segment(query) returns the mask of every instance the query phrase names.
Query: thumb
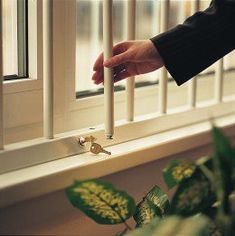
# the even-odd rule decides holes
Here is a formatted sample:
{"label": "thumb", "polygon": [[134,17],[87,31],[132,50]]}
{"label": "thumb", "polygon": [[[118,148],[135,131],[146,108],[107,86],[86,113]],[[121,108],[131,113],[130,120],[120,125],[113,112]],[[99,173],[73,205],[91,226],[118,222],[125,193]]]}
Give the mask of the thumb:
{"label": "thumb", "polygon": [[129,57],[128,59],[128,53],[125,52],[114,56],[110,58],[105,61],[104,60],[103,66],[110,68],[115,67],[128,61]]}

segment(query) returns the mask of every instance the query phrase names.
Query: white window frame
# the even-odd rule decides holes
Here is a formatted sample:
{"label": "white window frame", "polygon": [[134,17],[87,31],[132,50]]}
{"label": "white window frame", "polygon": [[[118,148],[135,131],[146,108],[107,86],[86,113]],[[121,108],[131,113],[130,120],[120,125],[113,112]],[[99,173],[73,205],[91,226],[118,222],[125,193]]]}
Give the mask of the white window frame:
{"label": "white window frame", "polygon": [[[103,125],[96,125],[97,116],[102,121],[103,95],[76,100],[75,95],[76,53],[76,0],[58,0],[53,2],[54,10],[53,20],[54,28],[53,32],[54,66],[54,79],[55,131],[55,139],[49,140],[42,138],[6,145],[5,150],[0,151],[1,177],[3,181],[0,187],[0,192],[7,193],[18,190],[24,183],[25,189],[35,181],[36,176],[26,174],[32,171],[30,166],[35,165],[31,168],[40,168],[47,166],[47,161],[53,161],[52,165],[63,162],[65,167],[70,160],[69,156],[79,154],[77,158],[84,157],[84,161],[76,169],[82,168],[83,172],[89,170],[90,162],[94,168],[97,159],[88,153],[88,147],[79,146],[76,138],[91,134],[97,138],[100,144],[111,149],[122,143],[132,142],[132,145],[142,145],[141,151],[145,150],[144,137],[153,136],[153,140],[164,132],[179,132],[180,128],[186,127],[188,133],[184,133],[184,141],[179,150],[176,144],[183,140],[181,136],[172,141],[171,152],[183,151],[188,143],[193,141],[189,139],[192,135],[189,131],[191,126],[207,122],[209,118],[228,119],[227,123],[222,122],[221,127],[234,127],[233,116],[235,105],[235,96],[226,97],[221,104],[216,104],[213,100],[198,104],[196,109],[190,109],[186,106],[170,110],[167,115],[161,115],[157,112],[136,117],[134,123],[121,120],[116,121],[114,140],[110,142],[105,139]],[[32,43],[36,41],[37,55],[31,53],[36,58],[32,65],[37,64],[37,68],[29,79],[4,83],[4,93],[6,105],[6,122],[7,142],[22,140],[22,136],[29,139],[42,135],[42,19],[42,1],[29,0],[37,6],[37,40],[32,36]],[[86,175],[82,177],[98,177],[104,174],[111,173],[135,166],[147,162],[138,157],[138,164],[132,156],[138,152],[138,148],[130,153],[127,166],[112,167],[110,172],[103,171]],[[141,102],[143,98],[154,96],[158,93],[158,86],[136,89],[136,100]],[[3,205],[44,193],[44,190],[33,191],[26,196],[24,192],[13,199],[0,199]],[[117,111],[123,106],[125,99],[125,91],[115,94],[116,106]],[[109,159],[103,156],[97,158],[101,158],[103,163],[117,163],[118,158],[122,158],[127,155],[125,151]],[[46,170],[41,173],[40,178],[52,175],[59,176],[62,170],[54,171],[50,165]],[[164,140],[154,146],[156,152],[159,145],[165,146],[161,151],[161,157],[169,155],[166,141]],[[16,117],[18,103],[25,101],[23,113]],[[180,89],[172,85],[172,95],[176,96],[180,95]],[[23,171],[28,178],[24,179],[17,179]],[[197,145],[204,145],[204,140],[196,139]],[[60,189],[63,185],[57,185],[50,190]],[[152,152],[150,161],[155,159]],[[95,130],[89,129],[95,125]],[[33,103],[26,103],[33,99]],[[203,135],[203,130],[198,133]],[[9,175],[14,178],[9,180]],[[195,148],[195,144],[189,147]]]}
{"label": "white window frame", "polygon": [[[4,114],[5,114],[4,118],[5,136],[5,142],[8,143],[16,142],[20,140],[24,137],[24,139],[35,137],[37,136],[39,132],[34,130],[30,134],[29,132],[30,128],[27,129],[27,126],[32,126],[32,124],[37,124],[42,122],[42,108],[41,104],[42,96],[42,27],[41,20],[42,6],[41,1],[29,0],[28,3],[29,17],[30,19],[28,23],[29,32],[29,41],[28,39],[29,47],[29,78],[22,79],[18,80],[4,81],[3,87],[4,91]],[[21,114],[16,115],[18,111]]]}
{"label": "white window frame", "polygon": [[[54,1],[54,38],[56,39],[54,45],[54,58],[56,66],[54,70],[55,78],[55,86],[54,90],[55,94],[54,109],[55,114],[54,118],[55,122],[55,133],[59,134],[67,131],[96,126],[103,122],[103,117],[102,113],[103,105],[103,95],[79,99],[75,98],[76,53],[76,0],[71,0],[67,1],[61,0],[59,1]],[[21,81],[8,81],[4,83],[5,107],[7,116],[5,117],[6,139],[6,143],[11,143],[34,138],[42,136],[42,91],[43,87],[42,82],[42,1],[29,0],[31,7],[35,13],[37,7],[37,33],[33,23],[29,26],[29,48],[35,50],[29,50],[30,64],[30,78],[19,80]],[[116,104],[115,108],[116,116],[116,120],[123,119],[125,110],[125,91],[115,93],[115,100]],[[152,95],[155,100],[158,92],[157,86],[148,87],[136,89],[136,103],[142,103],[142,98]],[[181,93],[182,89],[171,85],[171,91],[168,96],[174,95],[178,92]],[[142,106],[136,106],[136,114],[140,114],[140,107]],[[21,115],[15,115],[19,110]],[[151,113],[153,109],[150,110],[145,113]],[[18,103],[22,104],[20,109]]]}

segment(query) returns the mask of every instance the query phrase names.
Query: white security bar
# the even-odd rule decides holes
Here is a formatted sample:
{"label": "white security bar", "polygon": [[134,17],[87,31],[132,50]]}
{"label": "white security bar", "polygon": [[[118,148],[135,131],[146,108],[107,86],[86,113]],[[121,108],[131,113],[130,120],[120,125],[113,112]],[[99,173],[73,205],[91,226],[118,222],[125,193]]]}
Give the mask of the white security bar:
{"label": "white security bar", "polygon": [[160,24],[159,26],[160,18],[160,1],[153,1],[152,4],[153,9],[152,22],[152,35],[154,36],[158,34],[159,34],[160,30]]}
{"label": "white security bar", "polygon": [[93,62],[96,58],[99,51],[99,16],[100,18],[99,10],[100,0],[96,0],[91,2],[91,39],[92,55],[92,60]]}
{"label": "white security bar", "polygon": [[[127,40],[133,40],[135,39],[136,29],[136,0],[127,0],[125,3],[125,19],[124,24],[125,22],[126,36]],[[131,77],[127,79],[126,84],[126,108],[127,120],[129,121],[133,121],[134,119],[134,100],[135,82],[135,78],[133,77]]]}
{"label": "white security bar", "polygon": [[186,18],[186,17],[187,1],[178,1],[178,4],[180,4],[179,7],[178,16],[178,20],[180,24],[183,23]]}
{"label": "white security bar", "polygon": [[[188,105],[192,108],[196,106],[196,97],[197,85],[197,81],[196,77],[192,78],[188,83]],[[194,0],[192,3],[192,9],[191,13],[193,14],[198,11],[199,11],[200,7],[200,0]]]}
{"label": "white security bar", "polygon": [[[105,121],[105,132],[107,139],[112,139],[113,134],[114,130],[114,90],[113,73],[112,69],[106,68],[104,68],[104,89]],[[104,60],[106,60],[111,57],[112,57],[113,53],[112,51],[113,45],[112,24],[112,0],[103,0],[103,34]]]}
{"label": "white security bar", "polygon": [[223,58],[221,59],[216,63],[215,78],[215,101],[219,103],[220,102],[222,102],[223,92]]}
{"label": "white security bar", "polygon": [[[99,0],[94,0],[96,1],[91,1],[91,5],[90,24],[90,47],[91,51],[90,58],[89,60],[93,62],[95,61],[100,52],[99,44],[100,42],[99,32],[100,20],[100,8],[99,8],[101,1]],[[89,64],[89,68],[86,73],[87,73],[87,76],[91,76],[90,73],[91,72],[93,67],[92,63]],[[92,82],[90,79],[89,84],[91,84],[87,86],[92,87],[90,88],[96,87]],[[83,84],[87,84],[87,80],[83,80]],[[77,0],[77,4],[79,4],[79,3]]]}
{"label": "white security bar", "polygon": [[[162,68],[160,73],[159,88],[159,112],[162,114],[166,113],[167,109],[167,89],[168,77],[168,73],[166,69],[164,68]],[[167,30],[168,26],[169,7],[170,1],[168,0],[163,0],[165,1],[161,1],[160,7],[161,5],[160,16],[160,31],[163,32]]]}
{"label": "white security bar", "polygon": [[194,107],[196,106],[196,96],[197,82],[196,77],[192,78],[188,83],[188,103],[189,107],[193,108]]}
{"label": "white security bar", "polygon": [[2,0],[0,0],[0,149],[3,149],[4,147],[4,133],[3,116],[3,50],[2,33]]}
{"label": "white security bar", "polygon": [[52,28],[53,20],[53,0],[43,0],[43,87],[44,85],[43,92],[43,101],[44,123],[44,137],[50,139],[52,139],[54,135],[53,134],[53,26]]}

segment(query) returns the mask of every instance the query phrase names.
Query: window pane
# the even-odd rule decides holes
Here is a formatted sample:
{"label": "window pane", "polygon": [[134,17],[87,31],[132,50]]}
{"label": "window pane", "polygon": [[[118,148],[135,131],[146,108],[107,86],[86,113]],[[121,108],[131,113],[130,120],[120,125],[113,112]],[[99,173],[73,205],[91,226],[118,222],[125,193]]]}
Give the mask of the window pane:
{"label": "window pane", "polygon": [[[103,92],[103,85],[94,85],[91,79],[93,72],[92,68],[95,61],[100,52],[102,52],[102,0],[77,0],[77,37],[76,35],[77,45],[76,53],[77,59],[77,64],[76,85],[77,97],[81,97],[99,94]],[[160,27],[160,0],[136,0],[136,39],[140,40],[143,39],[148,39],[160,33],[159,25]],[[169,24],[169,28],[171,28],[178,24],[182,23],[185,19],[191,15],[192,4],[194,0],[180,1],[182,0],[171,0],[170,3]],[[123,40],[125,40],[124,35],[125,24],[124,19],[124,9],[126,1],[124,0],[113,0],[113,38],[114,44]],[[146,86],[158,83],[159,70],[145,75],[136,76],[136,87]],[[115,84],[115,90],[124,90],[126,81],[124,80]],[[200,9],[203,10],[209,6],[210,0],[200,1]],[[203,72],[204,73],[211,72],[215,70],[213,65]],[[226,66],[231,64],[230,55],[226,61]]]}
{"label": "window pane", "polygon": [[3,69],[4,75],[17,74],[18,72],[18,68],[17,47],[17,1],[15,0],[3,0],[2,2],[3,14],[3,59],[4,57],[3,64]]}
{"label": "window pane", "polygon": [[3,16],[3,71],[5,80],[10,79],[24,78],[28,76],[28,70],[27,66],[28,62],[27,29],[27,0],[2,0]]}
{"label": "window pane", "polygon": [[[76,51],[77,59],[76,91],[81,95],[84,96],[92,91],[102,91],[102,85],[94,85],[91,79],[93,72],[92,68],[95,60],[102,50],[102,0],[77,0],[77,53]],[[150,0],[137,0],[136,11],[137,26],[136,29],[136,39],[147,39],[159,33],[160,1]],[[124,35],[125,22],[124,21],[124,13],[125,1],[121,0],[113,0],[113,38],[114,44],[123,40],[125,40]],[[158,75],[158,71],[146,75],[136,76],[136,87],[147,85],[150,81],[150,84],[157,82]],[[177,13],[180,1],[173,1],[171,9],[171,15],[177,17],[171,17],[170,26],[175,25],[179,17]],[[125,81],[123,80],[115,84],[116,90],[123,89],[125,88]]]}
{"label": "window pane", "polygon": [[[77,70],[76,87],[76,91],[80,91],[87,90],[91,89],[95,87],[90,79],[92,74],[92,62],[97,55],[100,50],[101,52],[101,47],[99,37],[100,39],[100,27],[102,20],[99,15],[100,11],[100,0],[95,1],[89,0],[77,0],[77,27],[76,44]],[[96,23],[92,20],[96,18],[98,21]],[[93,18],[91,17],[93,14]]]}
{"label": "window pane", "polygon": [[[92,67],[94,62],[103,49],[102,42],[102,0],[77,0],[77,21],[76,52],[77,60],[76,91],[83,91],[96,90],[103,87],[102,85],[98,86],[93,84],[91,77],[93,73]],[[122,40],[123,34],[122,19],[121,15],[123,14],[123,0],[113,0],[113,23],[114,43]]]}

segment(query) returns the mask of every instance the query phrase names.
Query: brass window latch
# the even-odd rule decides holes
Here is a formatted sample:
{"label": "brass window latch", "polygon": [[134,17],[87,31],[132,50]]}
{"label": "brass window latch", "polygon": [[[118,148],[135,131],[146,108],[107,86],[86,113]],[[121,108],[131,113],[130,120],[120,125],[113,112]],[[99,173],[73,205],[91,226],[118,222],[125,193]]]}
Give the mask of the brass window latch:
{"label": "brass window latch", "polygon": [[86,143],[90,143],[91,144],[90,148],[90,152],[94,154],[104,153],[108,155],[111,155],[111,152],[108,151],[103,148],[100,144],[94,142],[97,140],[95,137],[91,136],[86,136],[88,137],[80,137],[78,138],[78,142],[81,146],[85,146]]}
{"label": "brass window latch", "polygon": [[78,139],[78,143],[82,146],[86,145],[84,144],[87,143],[91,143],[92,144],[96,139],[96,138],[92,136],[88,136],[86,137],[79,137]]}

